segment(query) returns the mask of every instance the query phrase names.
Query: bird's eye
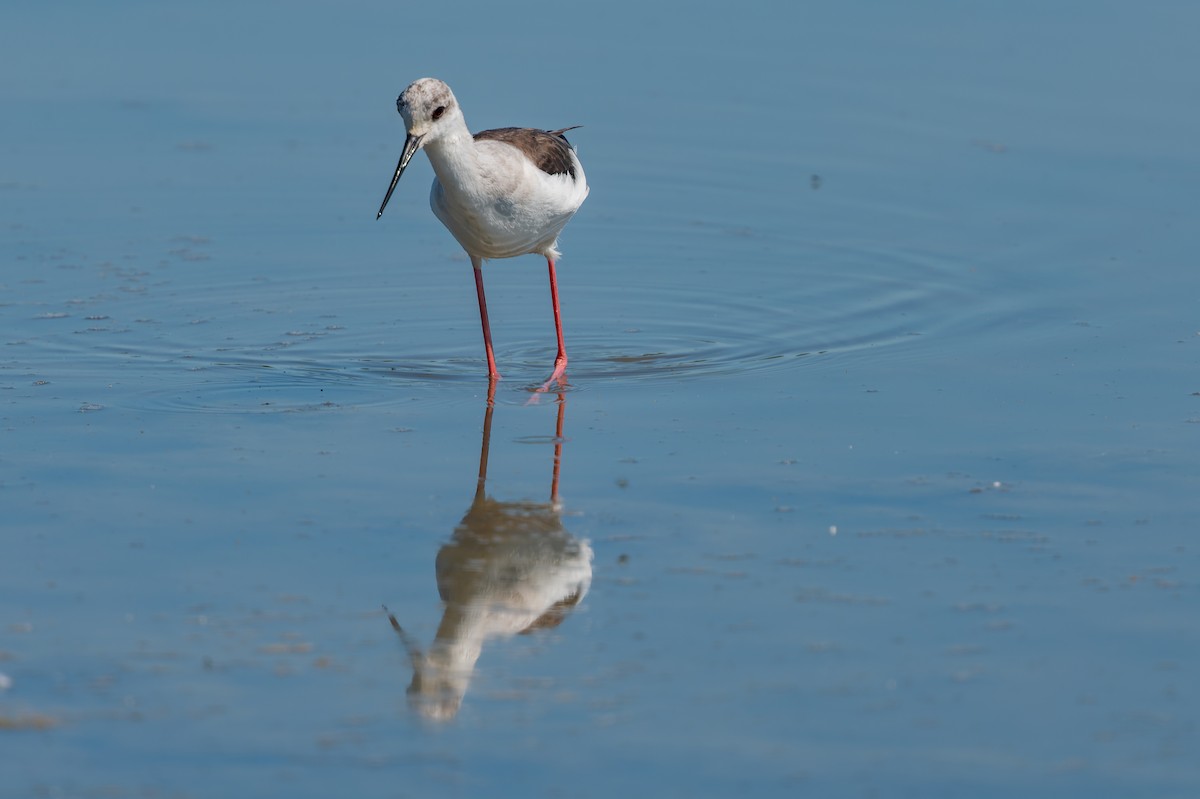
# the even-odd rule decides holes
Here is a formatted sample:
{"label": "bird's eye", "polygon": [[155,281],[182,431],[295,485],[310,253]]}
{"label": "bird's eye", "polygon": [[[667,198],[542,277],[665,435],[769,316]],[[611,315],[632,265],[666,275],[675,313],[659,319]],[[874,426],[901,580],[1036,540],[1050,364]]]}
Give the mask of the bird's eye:
{"label": "bird's eye", "polygon": [[432,119],[437,120],[441,118],[444,114],[446,110],[446,106],[439,106],[432,112]]}

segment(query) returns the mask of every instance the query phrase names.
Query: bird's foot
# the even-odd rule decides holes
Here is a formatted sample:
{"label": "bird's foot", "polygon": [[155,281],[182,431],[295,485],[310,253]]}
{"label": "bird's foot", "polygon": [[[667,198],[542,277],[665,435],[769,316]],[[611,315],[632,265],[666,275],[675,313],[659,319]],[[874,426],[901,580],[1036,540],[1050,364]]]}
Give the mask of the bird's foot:
{"label": "bird's foot", "polygon": [[557,385],[561,391],[569,386],[565,372],[567,364],[566,356],[562,356],[556,359],[554,370],[549,378],[539,387],[533,390],[534,395],[527,404],[535,404],[541,395],[550,391],[551,387]]}
{"label": "bird's foot", "polygon": [[557,384],[561,388],[565,388],[567,385],[565,372],[567,364],[567,359],[565,355],[560,355],[555,361],[554,369],[549,379],[537,390],[540,394],[547,392],[551,386]]}

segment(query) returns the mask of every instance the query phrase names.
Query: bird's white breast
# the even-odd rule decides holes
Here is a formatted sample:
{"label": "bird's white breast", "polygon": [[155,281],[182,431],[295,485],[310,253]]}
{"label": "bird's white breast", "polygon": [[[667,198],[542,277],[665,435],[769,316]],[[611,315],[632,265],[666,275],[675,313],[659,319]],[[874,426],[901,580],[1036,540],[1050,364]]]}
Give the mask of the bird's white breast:
{"label": "bird's white breast", "polygon": [[431,187],[430,204],[435,214],[468,252],[482,258],[506,258],[535,252],[555,259],[558,255],[555,246],[558,235],[586,198],[588,189],[582,166],[573,154],[575,177],[568,174],[550,175],[540,170],[517,149],[502,142],[482,141],[474,144],[477,169],[460,169],[452,162],[441,164],[430,154],[437,175]]}

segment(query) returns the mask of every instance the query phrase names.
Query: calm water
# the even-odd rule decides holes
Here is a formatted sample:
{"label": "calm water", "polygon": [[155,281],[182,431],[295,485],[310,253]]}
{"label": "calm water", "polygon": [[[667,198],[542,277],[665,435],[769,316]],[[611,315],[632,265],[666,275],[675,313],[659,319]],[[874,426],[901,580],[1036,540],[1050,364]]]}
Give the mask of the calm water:
{"label": "calm water", "polygon": [[[925,2],[784,11],[768,7],[478,5],[444,20],[434,7],[390,4],[20,5],[4,15],[0,180],[0,783],[4,797],[643,796],[1188,797],[1200,794],[1200,547],[1200,296],[1195,32],[1200,16],[1194,4],[1018,3],[990,9]],[[554,359],[544,265],[533,256],[488,266],[489,306],[503,380],[490,413],[469,262],[428,210],[429,163],[415,158],[381,222],[373,219],[404,137],[393,98],[423,74],[450,82],[472,127],[572,125],[593,190],[560,243],[570,391],[527,402]]]}

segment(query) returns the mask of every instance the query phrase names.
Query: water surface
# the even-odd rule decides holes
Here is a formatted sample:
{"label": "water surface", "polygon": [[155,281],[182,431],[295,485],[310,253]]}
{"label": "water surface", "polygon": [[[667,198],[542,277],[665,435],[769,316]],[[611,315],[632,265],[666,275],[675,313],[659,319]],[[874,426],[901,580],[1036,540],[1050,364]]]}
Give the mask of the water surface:
{"label": "water surface", "polygon": [[[0,559],[0,781],[17,796],[403,796],[456,795],[1192,796],[1200,789],[1194,668],[1200,643],[1196,518],[1200,411],[1197,250],[1193,8],[1186,4],[1016,4],[990,10],[927,2],[784,11],[754,4],[716,11],[637,7],[463,7],[452,31],[435,7],[235,5],[17,8],[8,15],[0,180],[0,492],[5,510]],[[570,389],[528,402],[552,365],[554,341],[543,266],[534,256],[488,265],[489,308],[502,373],[490,413],[469,263],[427,208],[429,165],[417,157],[380,222],[373,220],[403,138],[394,95],[423,74],[450,82],[472,127],[572,125],[593,193],[560,242]]]}

